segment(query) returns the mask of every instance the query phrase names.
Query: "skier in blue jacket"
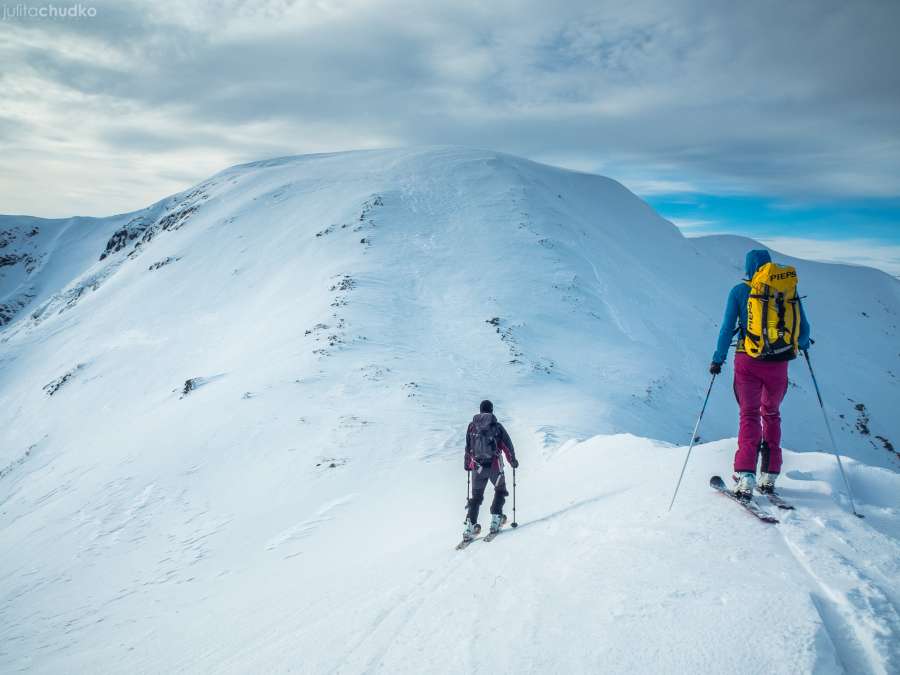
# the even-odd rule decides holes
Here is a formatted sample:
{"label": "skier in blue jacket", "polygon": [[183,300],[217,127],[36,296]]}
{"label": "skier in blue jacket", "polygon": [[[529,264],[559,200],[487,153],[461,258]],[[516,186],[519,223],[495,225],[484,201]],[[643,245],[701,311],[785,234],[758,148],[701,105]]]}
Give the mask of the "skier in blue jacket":
{"label": "skier in blue jacket", "polygon": [[[732,339],[737,331],[738,337],[735,359],[734,390],[740,409],[738,445],[734,460],[735,492],[742,497],[749,497],[756,486],[757,453],[762,452],[762,461],[759,491],[772,492],[782,464],[780,405],[788,388],[788,361],[796,356],[792,349],[777,360],[766,360],[752,357],[745,353],[743,347],[750,287],[746,281],[734,286],[729,294],[716,348],[710,367],[710,373],[719,374],[727,356]],[[745,269],[748,281],[764,265],[772,261],[768,250],[751,250],[746,254]],[[800,331],[798,337],[798,348],[803,351],[810,347],[810,327],[800,302]]]}

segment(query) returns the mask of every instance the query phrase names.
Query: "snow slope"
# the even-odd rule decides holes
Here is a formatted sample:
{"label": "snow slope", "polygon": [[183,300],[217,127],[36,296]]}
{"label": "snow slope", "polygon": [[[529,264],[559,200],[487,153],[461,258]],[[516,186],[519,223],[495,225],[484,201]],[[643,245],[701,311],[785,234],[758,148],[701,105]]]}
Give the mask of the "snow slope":
{"label": "snow slope", "polygon": [[[813,355],[839,436],[865,522],[847,516],[845,498],[826,446],[809,378],[795,361],[786,413],[785,444],[807,452],[788,456],[784,494],[799,505],[778,527],[762,526],[705,486],[711,472],[727,472],[733,439],[697,447],[674,513],[664,515],[687,439],[709,378],[706,371],[727,289],[738,280],[746,241],[686,238],[615,181],[540,165],[489,151],[433,148],[292,157],[238,166],[139,212],[98,220],[42,221],[5,216],[2,229],[17,231],[10,249],[44,262],[0,279],[2,298],[27,296],[0,334],[0,543],[0,670],[119,672],[621,672],[713,671],[733,665],[760,672],[893,672],[899,668],[897,455],[886,448],[896,440],[898,281],[872,270],[796,261],[817,340]],[[465,489],[460,453],[466,422],[484,396],[491,396],[521,455],[519,530],[456,553]],[[726,383],[720,383],[701,432],[704,438],[731,437],[737,414]]]}
{"label": "snow slope", "polygon": [[59,291],[91,265],[105,245],[111,231],[125,222],[128,216],[114,216],[106,219],[76,218],[51,220],[29,217],[0,215],[0,328],[10,323],[24,308],[41,303]]}

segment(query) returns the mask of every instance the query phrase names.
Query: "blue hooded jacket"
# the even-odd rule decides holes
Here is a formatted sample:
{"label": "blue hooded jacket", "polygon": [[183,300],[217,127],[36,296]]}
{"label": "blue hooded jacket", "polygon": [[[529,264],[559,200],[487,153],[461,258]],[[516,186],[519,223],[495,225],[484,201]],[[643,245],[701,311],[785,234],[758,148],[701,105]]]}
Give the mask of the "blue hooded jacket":
{"label": "blue hooded jacket", "polygon": [[[726,359],[731,342],[737,325],[741,338],[747,322],[747,304],[751,288],[745,283],[740,283],[732,288],[727,299],[724,317],[721,326],[716,349],[712,359],[713,363],[722,364]],[[745,271],[748,281],[762,265],[772,262],[768,250],[750,250],[746,255],[745,264]],[[810,342],[809,337],[810,327],[803,309],[802,303],[798,303],[800,308],[800,332],[798,338],[798,345],[800,350],[808,350]]]}

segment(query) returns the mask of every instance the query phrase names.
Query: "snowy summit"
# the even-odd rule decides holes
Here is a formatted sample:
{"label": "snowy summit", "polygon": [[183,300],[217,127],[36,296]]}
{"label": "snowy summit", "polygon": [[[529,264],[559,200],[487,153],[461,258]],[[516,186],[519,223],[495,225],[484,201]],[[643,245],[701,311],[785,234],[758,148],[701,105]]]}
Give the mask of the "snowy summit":
{"label": "snowy summit", "polygon": [[[810,353],[862,520],[852,516],[805,361],[791,361],[783,418],[785,455],[779,492],[796,508],[788,512],[759,501],[780,523],[761,523],[708,487],[710,475],[730,476],[738,423],[729,360],[714,387],[675,508],[666,512],[707,387],[726,293],[744,275],[744,254],[761,244],[733,236],[686,237],[623,186],[609,178],[559,169],[491,151],[441,147],[287,157],[237,166],[140,211],[98,219],[0,218],[0,672],[600,673],[900,673],[900,443],[899,281],[874,269],[770,256],[796,268],[814,341]],[[466,508],[465,430],[486,397],[515,445],[517,527],[456,552]]]}

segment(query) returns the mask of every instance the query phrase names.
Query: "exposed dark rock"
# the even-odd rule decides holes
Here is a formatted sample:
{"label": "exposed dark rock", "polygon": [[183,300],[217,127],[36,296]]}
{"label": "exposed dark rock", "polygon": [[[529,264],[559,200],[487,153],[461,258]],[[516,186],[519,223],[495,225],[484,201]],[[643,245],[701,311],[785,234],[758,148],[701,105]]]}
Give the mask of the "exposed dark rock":
{"label": "exposed dark rock", "polygon": [[148,271],[153,271],[177,261],[180,260],[180,257],[167,257],[160,261],[156,262],[152,264],[148,267]]}
{"label": "exposed dark rock", "polygon": [[327,235],[334,231],[334,230],[336,226],[335,225],[331,225],[326,228],[316,233],[315,237],[322,237]]}
{"label": "exposed dark rock", "polygon": [[[383,206],[383,201],[381,197],[376,195],[363,203],[359,217],[356,221],[338,225],[332,224],[316,233],[315,236],[320,238],[329,235],[337,229],[345,229],[352,228],[352,232],[358,232],[367,228],[374,228],[375,224],[372,220],[371,216],[374,209]],[[364,244],[370,243],[364,240],[360,242]]]}
{"label": "exposed dark rock", "polygon": [[138,251],[140,246],[144,244],[149,243],[155,236],[157,232],[156,228],[148,228],[145,232],[138,243],[135,246],[135,248],[130,255],[134,255],[136,251]]}
{"label": "exposed dark rock", "polygon": [[337,283],[331,286],[329,290],[333,292],[338,291],[347,291],[351,290],[356,287],[356,282],[348,275],[340,275],[340,281]]}
{"label": "exposed dark rock", "polygon": [[875,438],[882,443],[882,444],[887,451],[897,454],[900,458],[900,452],[896,451],[892,443],[885,437],[876,434]]}
{"label": "exposed dark rock", "polygon": [[[215,375],[202,377],[195,377],[186,380],[180,391],[181,394],[180,399],[182,399],[192,392],[202,387],[212,383],[226,376],[224,373]],[[179,392],[176,388],[175,392]]]}
{"label": "exposed dark rock", "polygon": [[371,213],[375,208],[384,206],[381,196],[376,195],[373,199],[367,200],[363,205],[362,211],[359,217],[359,221],[364,222],[362,221],[370,220]]}
{"label": "exposed dark rock", "polygon": [[347,464],[348,460],[347,458],[329,458],[321,458],[315,465],[316,467],[321,468],[327,468],[329,469],[338,468]]}
{"label": "exposed dark rock", "polygon": [[197,387],[197,378],[191,378],[186,380],[183,386],[182,391],[182,398],[187,395]]}
{"label": "exposed dark rock", "polygon": [[[518,365],[523,363],[524,353],[518,344],[514,334],[514,326],[509,326],[503,327],[504,320],[499,317],[493,317],[485,322],[494,327],[496,332],[500,335],[501,341],[507,345],[511,358],[508,363],[512,365]],[[532,369],[547,373],[556,367],[554,363],[548,359],[542,359],[536,362],[531,362]]]}
{"label": "exposed dark rock", "polygon": [[137,240],[129,257],[134,257],[140,250],[143,245],[149,243],[155,236],[159,230],[170,231],[180,229],[199,208],[201,202],[209,198],[204,189],[212,183],[204,185],[185,196],[180,202],[174,203],[174,208],[153,223],[148,222],[145,216],[138,216],[122,228],[114,233],[107,243],[106,250],[100,255],[100,261],[121,250],[131,242]]}
{"label": "exposed dark rock", "polygon": [[[355,288],[356,282],[348,275],[339,275],[339,281],[331,286],[329,289],[332,292],[348,292]],[[337,295],[331,305],[333,307],[337,308],[345,306],[349,303],[346,295]]]}
{"label": "exposed dark rock", "polygon": [[856,428],[860,433],[862,435],[867,436],[871,434],[869,427],[870,418],[863,403],[856,403],[854,407],[857,412]]}
{"label": "exposed dark rock", "polygon": [[514,336],[512,327],[500,328],[498,325],[497,330],[501,337],[501,341],[507,345],[511,356],[510,364],[518,364],[522,362],[523,353],[517,343]]}
{"label": "exposed dark rock", "polygon": [[0,326],[3,326],[11,322],[18,312],[26,306],[35,296],[33,292],[20,295],[8,302],[0,304]]}
{"label": "exposed dark rock", "polygon": [[52,396],[58,392],[61,387],[71,380],[74,375],[86,365],[84,364],[78,364],[77,366],[60,377],[47,384],[42,388],[48,396]]}
{"label": "exposed dark rock", "polygon": [[172,231],[179,229],[184,225],[192,214],[197,211],[199,205],[192,205],[171,213],[164,217],[158,222],[158,226],[163,230]]}
{"label": "exposed dark rock", "polygon": [[115,232],[108,241],[105,250],[98,259],[103,260],[107,257],[121,250],[127,246],[129,242],[136,239],[147,230],[149,223],[146,223],[142,216],[138,216],[130,221],[123,227]]}

